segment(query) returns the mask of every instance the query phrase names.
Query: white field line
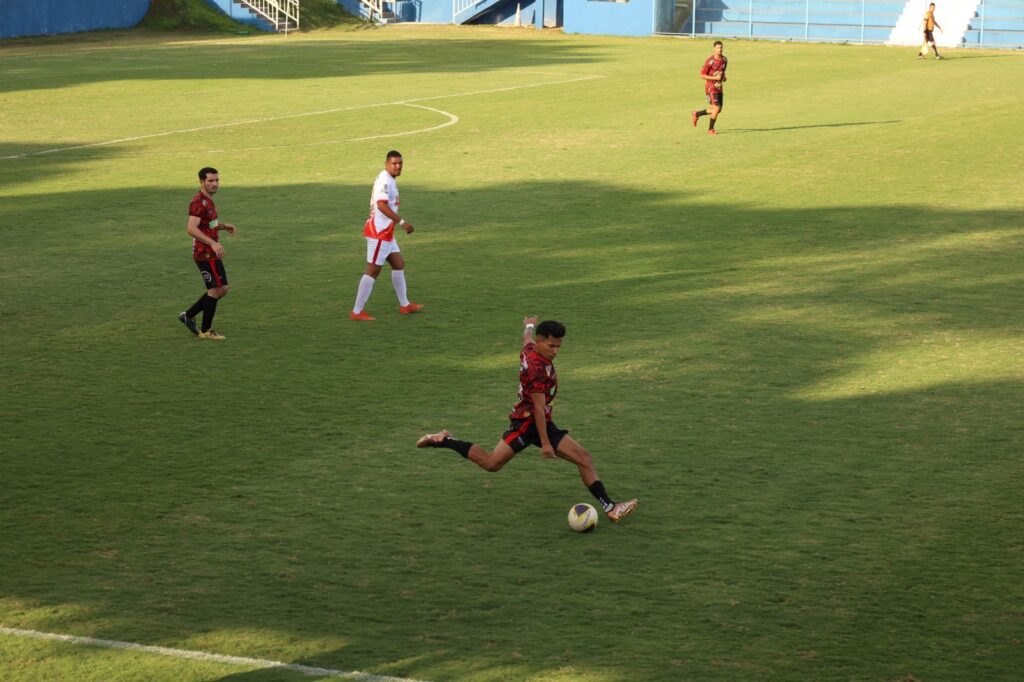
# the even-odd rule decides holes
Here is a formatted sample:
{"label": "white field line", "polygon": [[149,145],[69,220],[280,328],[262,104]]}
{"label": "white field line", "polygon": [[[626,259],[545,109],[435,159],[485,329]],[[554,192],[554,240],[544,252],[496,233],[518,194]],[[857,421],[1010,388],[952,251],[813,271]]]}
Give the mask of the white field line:
{"label": "white field line", "polygon": [[[603,75],[592,75],[557,81],[552,81],[459,93],[344,107],[223,123],[122,138],[100,142],[56,148],[7,156],[0,156],[0,160],[9,160],[82,149],[99,147],[122,143],[223,128],[269,122],[371,108],[398,105],[417,106],[411,103],[459,97],[473,96],[585,81],[603,78]],[[355,139],[372,139],[385,136],[375,136]],[[432,109],[448,116],[452,115],[436,109]],[[446,126],[456,122],[451,120]]]}
{"label": "white field line", "polygon": [[[203,153],[207,154],[264,150],[328,145],[410,135],[435,131],[458,123],[460,119],[457,115],[436,108],[402,102],[397,104],[436,112],[449,118],[446,122],[430,127],[413,130],[353,138],[320,141],[314,142],[237,148],[209,150]],[[165,154],[131,155],[132,159],[144,156],[167,155]],[[179,154],[182,152],[170,152],[170,154]]]}
{"label": "white field line", "polygon": [[360,682],[420,682],[412,679],[377,675],[355,671],[346,671],[296,664],[290,664],[262,659],[216,654],[200,651],[153,646],[121,641],[92,638],[4,627],[0,627],[0,634],[31,638],[64,642],[74,644],[120,650],[140,651],[146,653],[185,659],[219,663],[262,669],[270,668],[294,671],[313,677],[339,677]]}

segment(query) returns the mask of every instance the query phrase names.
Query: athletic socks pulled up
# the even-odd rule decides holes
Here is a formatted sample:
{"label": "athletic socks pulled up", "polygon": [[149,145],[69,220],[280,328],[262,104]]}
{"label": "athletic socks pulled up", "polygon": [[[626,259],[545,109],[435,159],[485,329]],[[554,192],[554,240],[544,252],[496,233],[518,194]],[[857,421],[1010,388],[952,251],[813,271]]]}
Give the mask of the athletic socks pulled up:
{"label": "athletic socks pulled up", "polygon": [[468,455],[473,443],[455,439],[447,435],[442,441],[439,447],[441,447],[453,450],[463,457],[468,459]]}
{"label": "athletic socks pulled up", "polygon": [[217,305],[219,299],[206,295],[203,310],[203,315],[201,329],[202,332],[208,332],[211,328]]}
{"label": "athletic socks pulled up", "polygon": [[205,309],[206,300],[208,296],[205,292],[185,313],[187,318],[193,319],[201,312]]}
{"label": "athletic socks pulled up", "polygon": [[591,493],[599,502],[605,512],[611,511],[615,504],[608,495],[601,481],[597,480],[588,487],[588,489]]}
{"label": "athletic socks pulled up", "polygon": [[391,275],[393,284],[400,306],[408,306],[410,302],[407,296],[407,286],[404,274],[404,270],[392,270]]}
{"label": "athletic socks pulled up", "polygon": [[371,294],[375,281],[374,277],[364,274],[361,278],[358,287],[356,300],[352,311],[358,314],[362,312]]}
{"label": "athletic socks pulled up", "polygon": [[431,442],[426,444],[426,447],[437,448],[443,448],[453,450],[463,457],[468,459],[468,455],[473,443],[456,439],[446,435],[440,442]]}

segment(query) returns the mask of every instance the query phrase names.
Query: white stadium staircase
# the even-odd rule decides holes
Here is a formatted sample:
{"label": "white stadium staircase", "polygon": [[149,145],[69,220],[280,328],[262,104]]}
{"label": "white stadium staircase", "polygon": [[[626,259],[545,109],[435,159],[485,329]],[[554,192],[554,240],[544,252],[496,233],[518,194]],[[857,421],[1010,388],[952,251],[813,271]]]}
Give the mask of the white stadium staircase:
{"label": "white stadium staircase", "polygon": [[287,34],[290,30],[298,30],[300,14],[299,0],[234,0],[240,5],[269,22],[277,32]]}
{"label": "white stadium staircase", "polygon": [[[980,0],[934,0],[936,4],[935,17],[942,30],[936,29],[934,33],[936,44],[940,47],[958,47],[963,43],[964,37],[972,19],[976,16]],[[908,0],[902,13],[885,44],[889,45],[921,46],[923,40],[923,19],[931,0]]]}
{"label": "white stadium staircase", "polygon": [[394,2],[391,0],[360,0],[365,16],[372,22],[379,24],[397,23],[399,19],[394,10]]}

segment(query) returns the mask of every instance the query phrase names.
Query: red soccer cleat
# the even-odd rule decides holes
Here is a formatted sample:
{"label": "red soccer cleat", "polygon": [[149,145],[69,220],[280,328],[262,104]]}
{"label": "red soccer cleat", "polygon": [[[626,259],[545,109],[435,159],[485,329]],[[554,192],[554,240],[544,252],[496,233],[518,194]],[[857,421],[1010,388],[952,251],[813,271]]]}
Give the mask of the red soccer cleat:
{"label": "red soccer cleat", "polygon": [[695,128],[697,126],[698,118],[699,118],[696,111],[692,111],[691,114],[691,118],[692,124]]}
{"label": "red soccer cleat", "polygon": [[719,134],[713,129],[709,129],[708,132],[709,135],[713,135],[717,136]]}
{"label": "red soccer cleat", "polygon": [[359,313],[350,312],[349,319],[355,321],[374,321],[375,317],[370,316],[365,310]]}
{"label": "red soccer cleat", "polygon": [[424,306],[420,304],[411,301],[408,305],[404,306],[400,306],[399,312],[402,314],[410,314],[418,312],[422,310]]}

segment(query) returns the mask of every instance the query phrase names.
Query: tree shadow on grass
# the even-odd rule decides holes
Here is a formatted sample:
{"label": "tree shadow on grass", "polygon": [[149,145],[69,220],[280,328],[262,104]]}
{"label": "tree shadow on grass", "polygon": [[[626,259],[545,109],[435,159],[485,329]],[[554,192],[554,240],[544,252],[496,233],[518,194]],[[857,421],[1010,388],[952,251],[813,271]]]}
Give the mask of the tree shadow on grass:
{"label": "tree shadow on grass", "polygon": [[[570,677],[623,680],[774,678],[935,676],[969,677],[980,661],[957,654],[961,642],[990,651],[981,668],[1008,676],[1022,588],[1007,566],[1018,527],[1023,383],[1013,357],[1020,322],[1006,295],[1022,285],[1014,259],[1024,239],[1013,211],[944,209],[915,205],[763,210],[589,181],[497,183],[460,194],[417,186],[411,176],[401,186],[418,231],[401,239],[412,294],[429,308],[411,319],[384,313],[372,327],[342,322],[362,266],[365,184],[317,183],[251,188],[225,185],[217,201],[225,217],[253,236],[231,245],[232,296],[217,313],[233,334],[219,349],[196,344],[172,318],[200,287],[178,224],[192,190],[138,189],[129,199],[143,215],[167,213],[174,232],[118,234],[133,256],[112,266],[105,234],[122,220],[100,210],[127,200],[124,188],[25,196],[3,206],[5,225],[33,225],[48,206],[67,216],[94,216],[87,226],[55,221],[49,234],[26,233],[6,268],[4,346],[16,349],[0,367],[7,390],[0,520],[10,532],[0,551],[0,594],[28,605],[4,624],[174,646],[193,641],[220,652],[294,662],[424,679]],[[592,450],[613,495],[642,497],[638,516],[590,536],[570,536],[560,522],[569,503],[587,496],[570,467],[525,453],[498,476],[486,475],[449,452],[417,452],[411,444],[425,428],[447,426],[488,446],[496,440],[515,391],[520,317],[531,312],[567,322],[557,419]],[[41,257],[53,270],[24,290],[12,288]],[[392,306],[392,291],[381,281],[370,306]],[[928,629],[928,638],[900,632],[892,620]],[[47,608],[80,604],[77,614],[53,616]],[[203,407],[211,383],[219,410]],[[388,382],[374,360],[387,353]],[[230,676],[266,680],[271,670]]]}
{"label": "tree shadow on grass", "polygon": [[601,57],[600,49],[582,44],[526,39],[502,41],[500,50],[496,50],[493,39],[454,37],[450,39],[262,42],[175,43],[135,44],[123,49],[92,50],[82,54],[64,51],[51,55],[27,56],[0,60],[0,93],[80,86],[90,83],[142,80],[191,80],[197,72],[205,79],[255,79],[278,80],[341,78],[380,75],[478,74],[483,79],[505,71],[544,67],[572,67],[592,64]]}

